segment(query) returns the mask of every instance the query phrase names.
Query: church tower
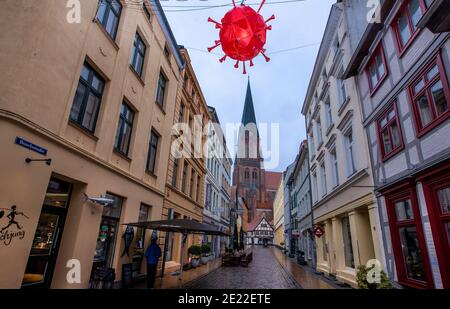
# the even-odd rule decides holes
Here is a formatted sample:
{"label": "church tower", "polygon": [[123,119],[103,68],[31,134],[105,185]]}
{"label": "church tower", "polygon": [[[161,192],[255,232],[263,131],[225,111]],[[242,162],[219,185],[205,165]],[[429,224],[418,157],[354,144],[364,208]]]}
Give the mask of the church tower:
{"label": "church tower", "polygon": [[247,204],[249,210],[248,219],[250,223],[257,215],[258,211],[258,206],[266,202],[265,173],[263,167],[263,160],[260,149],[260,138],[257,125],[250,84],[250,80],[248,82],[238,139],[238,144],[233,173],[233,184],[236,188],[238,196],[244,198]]}

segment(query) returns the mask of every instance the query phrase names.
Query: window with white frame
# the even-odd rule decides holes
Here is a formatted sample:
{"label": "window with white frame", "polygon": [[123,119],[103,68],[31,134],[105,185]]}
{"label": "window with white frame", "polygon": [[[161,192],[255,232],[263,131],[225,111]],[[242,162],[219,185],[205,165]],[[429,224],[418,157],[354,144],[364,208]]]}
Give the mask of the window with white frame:
{"label": "window with white frame", "polygon": [[315,153],[315,147],[314,134],[311,132],[309,135],[308,142],[309,140],[309,148],[311,152],[310,151],[311,158]]}
{"label": "window with white frame", "polygon": [[327,189],[326,176],[325,163],[323,160],[320,164],[320,179],[321,195],[324,196],[327,194]]}
{"label": "window with white frame", "polygon": [[332,174],[333,188],[338,186],[339,184],[338,164],[337,155],[335,145],[330,150],[330,163],[332,171]]}
{"label": "window with white frame", "polygon": [[321,120],[320,115],[319,115],[316,120],[316,124],[315,129],[316,127],[316,133],[318,141],[318,145],[316,146],[320,147],[320,146],[323,142],[323,137],[322,133]]}
{"label": "window with white frame", "polygon": [[346,155],[347,171],[347,175],[349,176],[353,174],[356,170],[355,144],[354,140],[353,131],[351,127],[344,133],[345,155]]}
{"label": "window with white frame", "polygon": [[325,124],[327,129],[332,125],[333,121],[332,117],[332,113],[330,99],[329,94],[326,99],[324,104],[325,106],[326,123]]}
{"label": "window with white frame", "polygon": [[317,187],[318,185],[317,180],[317,176],[316,171],[313,171],[312,176],[312,195],[314,204],[316,201],[317,203],[318,197],[318,192]]}
{"label": "window with white frame", "polygon": [[343,74],[343,68],[340,69],[339,78],[337,78],[337,84],[339,99],[339,105],[341,106],[347,99],[347,92],[345,82],[346,81],[342,78]]}
{"label": "window with white frame", "polygon": [[333,46],[333,51],[335,56],[338,51],[339,53],[339,51],[341,47],[340,40],[339,42],[339,37],[337,34],[334,39]]}

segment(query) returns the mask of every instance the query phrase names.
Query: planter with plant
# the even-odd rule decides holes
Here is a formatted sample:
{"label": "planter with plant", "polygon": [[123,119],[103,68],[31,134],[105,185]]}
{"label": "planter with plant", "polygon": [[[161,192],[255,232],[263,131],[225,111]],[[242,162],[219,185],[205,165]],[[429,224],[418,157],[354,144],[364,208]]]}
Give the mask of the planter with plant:
{"label": "planter with plant", "polygon": [[188,254],[190,255],[191,259],[191,264],[194,268],[198,266],[200,261],[201,251],[201,246],[199,245],[194,245],[191,245],[188,250]]}
{"label": "planter with plant", "polygon": [[371,267],[367,267],[363,265],[358,266],[357,271],[357,281],[358,289],[392,289],[394,288],[389,278],[384,271],[380,270],[379,276],[379,280],[372,280],[376,282],[370,283],[367,281],[368,277],[372,277],[374,279],[378,279],[373,277],[377,273],[370,273],[376,265],[375,264]]}
{"label": "planter with plant", "polygon": [[201,263],[204,264],[208,264],[206,263],[210,260],[210,256],[211,248],[209,244],[203,244],[201,247]]}

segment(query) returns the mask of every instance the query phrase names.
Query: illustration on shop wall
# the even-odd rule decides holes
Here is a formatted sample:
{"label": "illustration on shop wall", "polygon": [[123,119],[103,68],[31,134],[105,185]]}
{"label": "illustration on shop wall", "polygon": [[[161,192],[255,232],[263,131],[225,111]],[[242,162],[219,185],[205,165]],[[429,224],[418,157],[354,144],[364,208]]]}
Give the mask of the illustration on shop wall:
{"label": "illustration on shop wall", "polygon": [[260,53],[265,59],[267,63],[271,59],[266,55],[264,47],[266,43],[266,38],[267,30],[271,30],[272,26],[266,24],[275,18],[274,14],[266,20],[259,14],[266,0],[263,0],[257,11],[250,7],[244,4],[244,0],[238,7],[235,3],[235,0],[232,0],[233,4],[233,8],[225,14],[220,23],[209,17],[208,21],[215,24],[216,29],[220,29],[219,36],[220,40],[216,40],[214,46],[208,48],[209,53],[220,45],[225,55],[218,61],[223,62],[228,57],[236,61],[234,67],[239,68],[239,62],[243,62],[243,74],[246,74],[246,62],[249,60],[250,66],[253,66],[253,59]]}
{"label": "illustration on shop wall", "polygon": [[[22,212],[19,212],[16,205],[14,205],[9,208],[0,208],[0,222],[5,217],[8,221],[3,227],[3,223],[1,223],[0,236],[0,241],[7,246],[11,244],[12,239],[15,238],[24,239],[25,233],[23,230],[23,226],[21,226],[17,220],[17,216],[22,216],[27,219],[30,219],[27,215]],[[12,228],[15,228],[15,231],[11,231]]]}

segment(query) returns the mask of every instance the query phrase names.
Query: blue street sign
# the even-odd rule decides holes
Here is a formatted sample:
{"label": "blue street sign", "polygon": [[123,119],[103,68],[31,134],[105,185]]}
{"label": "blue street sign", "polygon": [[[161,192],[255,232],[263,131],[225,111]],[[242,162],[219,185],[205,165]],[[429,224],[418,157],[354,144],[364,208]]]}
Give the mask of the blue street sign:
{"label": "blue street sign", "polygon": [[15,145],[16,144],[23,147],[40,154],[44,156],[48,155],[47,154],[47,149],[43,148],[28,141],[20,137],[16,137],[15,141]]}

